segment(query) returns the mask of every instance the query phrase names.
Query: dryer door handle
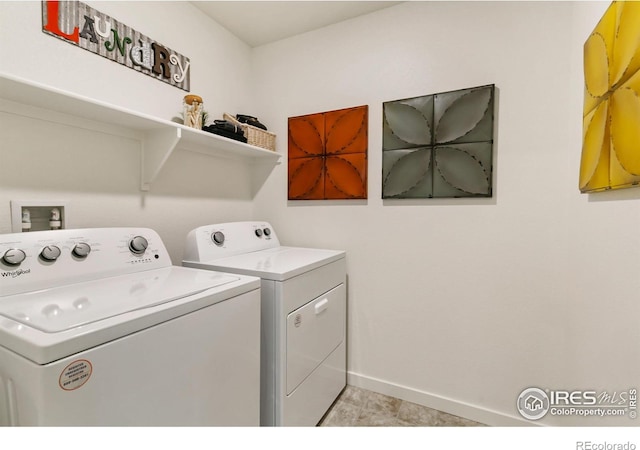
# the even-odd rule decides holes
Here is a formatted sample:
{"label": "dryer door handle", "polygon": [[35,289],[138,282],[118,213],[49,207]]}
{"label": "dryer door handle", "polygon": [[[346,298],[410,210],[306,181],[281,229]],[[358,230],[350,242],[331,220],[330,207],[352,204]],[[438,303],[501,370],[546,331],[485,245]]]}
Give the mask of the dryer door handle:
{"label": "dryer door handle", "polygon": [[315,305],[315,314],[317,315],[324,311],[328,306],[329,302],[328,298],[324,298],[317,303]]}

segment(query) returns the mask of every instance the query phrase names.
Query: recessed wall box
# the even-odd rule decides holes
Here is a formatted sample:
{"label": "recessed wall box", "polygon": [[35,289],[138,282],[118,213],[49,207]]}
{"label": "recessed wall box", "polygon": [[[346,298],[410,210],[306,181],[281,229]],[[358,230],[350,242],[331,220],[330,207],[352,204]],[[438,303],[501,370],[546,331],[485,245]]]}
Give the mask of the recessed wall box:
{"label": "recessed wall box", "polygon": [[69,202],[65,201],[36,201],[11,201],[12,232],[16,233],[18,232],[39,231],[55,229],[65,229],[70,228],[69,221]]}

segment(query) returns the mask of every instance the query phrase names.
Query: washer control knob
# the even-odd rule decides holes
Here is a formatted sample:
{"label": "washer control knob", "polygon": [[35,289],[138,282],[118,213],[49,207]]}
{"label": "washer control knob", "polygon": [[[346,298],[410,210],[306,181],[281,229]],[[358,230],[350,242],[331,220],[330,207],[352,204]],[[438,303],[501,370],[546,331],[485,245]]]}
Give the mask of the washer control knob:
{"label": "washer control knob", "polygon": [[86,258],[89,254],[91,252],[91,248],[89,244],[82,242],[80,242],[75,245],[72,251],[72,255],[77,257],[80,258]]}
{"label": "washer control knob", "polygon": [[261,229],[256,229],[255,231],[255,235],[258,237],[262,237],[263,233]]}
{"label": "washer control knob", "polygon": [[53,261],[57,260],[60,256],[61,252],[60,248],[54,245],[48,245],[41,250],[40,255],[41,258],[46,261]]}
{"label": "washer control knob", "polygon": [[225,236],[223,232],[219,231],[217,231],[212,234],[211,238],[214,243],[219,246],[223,244],[225,240]]}
{"label": "washer control knob", "polygon": [[270,228],[264,228],[264,234],[265,236],[269,236],[271,235],[271,231]]}
{"label": "washer control knob", "polygon": [[148,242],[145,237],[140,236],[136,236],[129,241],[129,248],[132,253],[139,255],[144,253],[148,247]]}
{"label": "washer control knob", "polygon": [[3,254],[2,261],[6,264],[12,266],[16,266],[22,263],[26,259],[26,255],[24,251],[19,249],[9,249]]}

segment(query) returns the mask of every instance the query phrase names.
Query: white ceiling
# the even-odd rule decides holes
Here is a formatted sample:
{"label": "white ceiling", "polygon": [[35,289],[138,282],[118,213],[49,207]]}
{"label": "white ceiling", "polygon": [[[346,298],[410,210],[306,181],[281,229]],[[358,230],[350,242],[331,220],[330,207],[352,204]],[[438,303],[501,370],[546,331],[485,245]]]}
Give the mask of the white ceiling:
{"label": "white ceiling", "polygon": [[250,46],[255,47],[316,29],[362,15],[400,3],[396,1],[192,1],[191,3]]}

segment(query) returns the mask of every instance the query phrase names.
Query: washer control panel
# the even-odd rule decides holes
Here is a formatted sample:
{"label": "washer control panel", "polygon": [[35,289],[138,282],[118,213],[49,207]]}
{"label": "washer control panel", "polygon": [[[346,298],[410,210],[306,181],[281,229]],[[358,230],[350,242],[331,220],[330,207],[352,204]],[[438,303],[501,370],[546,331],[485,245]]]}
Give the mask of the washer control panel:
{"label": "washer control panel", "polygon": [[185,261],[206,261],[256,251],[279,247],[280,243],[271,225],[266,222],[233,222],[231,223],[213,224],[200,227],[193,230],[188,234],[185,247]]}
{"label": "washer control panel", "polygon": [[0,235],[0,296],[61,285],[66,283],[86,281],[111,276],[171,266],[171,261],[165,246],[156,232],[145,228],[97,228],[89,229],[43,231]]}

